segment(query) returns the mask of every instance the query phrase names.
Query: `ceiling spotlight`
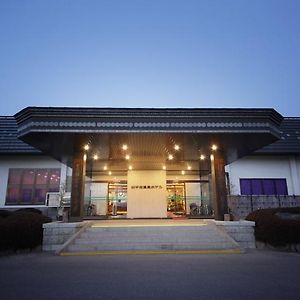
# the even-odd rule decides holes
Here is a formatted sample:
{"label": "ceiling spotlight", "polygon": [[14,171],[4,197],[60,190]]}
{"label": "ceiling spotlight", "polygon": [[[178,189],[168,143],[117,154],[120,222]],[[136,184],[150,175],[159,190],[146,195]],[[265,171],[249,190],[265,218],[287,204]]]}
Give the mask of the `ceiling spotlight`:
{"label": "ceiling spotlight", "polygon": [[189,164],[187,168],[189,169],[187,170],[191,170],[191,166]]}
{"label": "ceiling spotlight", "polygon": [[166,170],[166,166],[164,164],[162,168],[164,170]]}
{"label": "ceiling spotlight", "polygon": [[129,160],[130,159],[130,155],[127,154],[125,157],[126,160]]}
{"label": "ceiling spotlight", "polygon": [[172,154],[169,154],[168,157],[169,160],[172,160],[174,158]]}
{"label": "ceiling spotlight", "polygon": [[129,169],[130,170],[132,170],[132,166],[130,164]]}
{"label": "ceiling spotlight", "polygon": [[177,151],[180,149],[180,146],[176,144],[175,143],[174,149]]}
{"label": "ceiling spotlight", "polygon": [[94,160],[98,160],[98,155],[96,153],[93,157]]}
{"label": "ceiling spotlight", "polygon": [[182,175],[185,175],[185,171],[183,169],[181,172]]}
{"label": "ceiling spotlight", "polygon": [[107,170],[107,166],[105,165],[103,168],[103,170]]}
{"label": "ceiling spotlight", "polygon": [[89,145],[87,144],[85,145],[84,146],[84,150],[87,150],[85,151],[89,150]]}
{"label": "ceiling spotlight", "polygon": [[214,152],[215,151],[218,149],[217,145],[213,144],[211,148]]}
{"label": "ceiling spotlight", "polygon": [[112,172],[110,171],[109,170],[108,175],[112,175]]}
{"label": "ceiling spotlight", "polygon": [[128,148],[129,147],[125,144],[123,144],[122,147],[123,150],[127,150]]}
{"label": "ceiling spotlight", "polygon": [[204,160],[205,159],[205,155],[201,154],[200,156],[200,160]]}

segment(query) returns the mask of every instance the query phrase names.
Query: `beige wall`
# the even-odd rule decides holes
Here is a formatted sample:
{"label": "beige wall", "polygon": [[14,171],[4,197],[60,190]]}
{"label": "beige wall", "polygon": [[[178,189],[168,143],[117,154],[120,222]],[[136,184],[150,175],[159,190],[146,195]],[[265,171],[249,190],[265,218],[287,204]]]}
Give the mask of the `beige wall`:
{"label": "beige wall", "polygon": [[[154,171],[135,171],[131,170],[133,171],[128,171],[128,175],[127,179],[128,189],[127,218],[163,218],[167,217],[166,189],[166,172],[162,170]],[[147,188],[139,188],[145,186]]]}

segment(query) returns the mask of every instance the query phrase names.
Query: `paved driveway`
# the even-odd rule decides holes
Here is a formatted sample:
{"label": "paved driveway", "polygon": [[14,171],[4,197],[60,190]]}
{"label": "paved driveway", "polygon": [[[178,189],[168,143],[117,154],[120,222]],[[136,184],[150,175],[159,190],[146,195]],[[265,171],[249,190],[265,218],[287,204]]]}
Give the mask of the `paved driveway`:
{"label": "paved driveway", "polygon": [[144,255],[76,257],[58,257],[48,254],[32,254],[0,257],[0,299],[124,299],[161,299],[165,300],[202,299],[300,299],[300,255],[293,253],[285,253],[262,251],[252,251],[245,254],[217,255]]}

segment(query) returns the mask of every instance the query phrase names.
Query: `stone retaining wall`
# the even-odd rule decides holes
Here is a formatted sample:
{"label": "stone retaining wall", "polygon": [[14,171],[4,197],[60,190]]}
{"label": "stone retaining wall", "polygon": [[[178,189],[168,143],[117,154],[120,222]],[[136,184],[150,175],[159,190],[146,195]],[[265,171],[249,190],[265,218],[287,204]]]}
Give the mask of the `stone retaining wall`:
{"label": "stone retaining wall", "polygon": [[228,199],[228,205],[231,214],[235,220],[245,219],[246,216],[251,212],[258,209],[270,208],[287,207],[293,207],[300,206],[300,196],[298,195],[281,196],[273,195],[269,196],[265,195],[252,196],[242,195],[229,195],[227,199]]}
{"label": "stone retaining wall", "polygon": [[84,226],[85,222],[69,223],[57,222],[53,222],[51,223],[47,223],[43,224],[43,243],[42,247],[43,251],[55,251],[65,243],[71,236],[77,232]]}
{"label": "stone retaining wall", "polygon": [[255,222],[240,220],[242,221],[215,221],[216,225],[225,230],[229,236],[235,240],[240,246],[244,248],[248,248],[252,249],[256,248],[255,238],[254,233]]}

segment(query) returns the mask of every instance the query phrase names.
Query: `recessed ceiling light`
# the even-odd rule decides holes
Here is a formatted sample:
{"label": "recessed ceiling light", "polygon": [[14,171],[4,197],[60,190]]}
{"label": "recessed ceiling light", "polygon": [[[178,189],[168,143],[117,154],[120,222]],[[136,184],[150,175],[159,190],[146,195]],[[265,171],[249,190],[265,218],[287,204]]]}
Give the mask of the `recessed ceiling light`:
{"label": "recessed ceiling light", "polygon": [[187,168],[189,169],[187,170],[191,170],[191,166],[189,164]]}
{"label": "recessed ceiling light", "polygon": [[180,146],[176,144],[175,143],[174,149],[177,151],[180,149]]}
{"label": "recessed ceiling light", "polygon": [[217,145],[213,144],[211,148],[213,151],[217,150],[218,149]]}
{"label": "recessed ceiling light", "polygon": [[110,171],[107,173],[110,175],[112,175],[112,172]]}
{"label": "recessed ceiling light", "polygon": [[166,170],[166,166],[164,164],[162,168],[164,169],[162,170]]}
{"label": "recessed ceiling light", "polygon": [[185,173],[184,169],[183,171],[182,169],[181,174],[184,175]]}
{"label": "recessed ceiling light", "polygon": [[172,154],[169,154],[168,157],[169,160],[172,160],[174,158]]}
{"label": "recessed ceiling light", "polygon": [[127,150],[128,148],[129,147],[125,144],[123,144],[122,147],[123,150]]}
{"label": "recessed ceiling light", "polygon": [[96,153],[93,157],[94,160],[97,160],[98,159],[98,155]]}
{"label": "recessed ceiling light", "polygon": [[84,150],[87,150],[85,151],[89,150],[89,145],[87,144],[85,145],[84,146]]}
{"label": "recessed ceiling light", "polygon": [[129,160],[130,159],[130,155],[127,154],[125,157],[126,160]]}
{"label": "recessed ceiling light", "polygon": [[204,160],[206,158],[205,155],[201,154],[200,156],[200,160]]}
{"label": "recessed ceiling light", "polygon": [[107,166],[105,165],[103,168],[103,170],[107,170]]}
{"label": "recessed ceiling light", "polygon": [[132,166],[130,164],[129,169],[130,170],[132,170]]}

